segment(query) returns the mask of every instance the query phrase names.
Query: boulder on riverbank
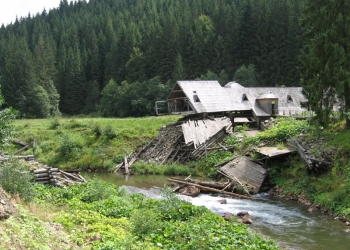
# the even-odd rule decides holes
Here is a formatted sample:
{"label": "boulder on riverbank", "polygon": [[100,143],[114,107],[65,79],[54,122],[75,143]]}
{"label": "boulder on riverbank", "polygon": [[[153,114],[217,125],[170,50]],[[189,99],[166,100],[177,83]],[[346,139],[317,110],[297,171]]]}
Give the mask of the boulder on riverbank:
{"label": "boulder on riverbank", "polygon": [[4,220],[9,218],[16,210],[16,208],[12,203],[10,199],[8,197],[4,190],[0,187],[0,220]]}
{"label": "boulder on riverbank", "polygon": [[247,211],[240,211],[242,212],[238,212],[237,215],[237,221],[241,223],[248,224],[252,224],[252,220],[251,217]]}

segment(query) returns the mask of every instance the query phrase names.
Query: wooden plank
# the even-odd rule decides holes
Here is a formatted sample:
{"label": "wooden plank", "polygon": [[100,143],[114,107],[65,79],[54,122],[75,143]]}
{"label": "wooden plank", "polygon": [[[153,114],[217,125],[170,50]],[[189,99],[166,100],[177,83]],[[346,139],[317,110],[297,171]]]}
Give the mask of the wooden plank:
{"label": "wooden plank", "polygon": [[193,183],[189,183],[185,181],[176,180],[169,178],[168,179],[169,181],[177,183],[189,185],[197,187],[202,190],[207,191],[219,193],[225,194],[241,198],[247,199],[251,199],[251,197],[234,193],[221,190],[215,189],[216,188],[205,187],[198,184]]}
{"label": "wooden plank", "polygon": [[13,154],[15,155],[25,150],[30,147],[30,144],[29,144],[25,146],[20,149]]}
{"label": "wooden plank", "polygon": [[125,155],[124,160],[125,174],[130,174],[129,170],[129,166],[127,157]]}
{"label": "wooden plank", "polygon": [[218,173],[223,173],[230,178],[238,183],[243,186],[242,182],[246,182],[250,186],[254,188],[254,192],[258,192],[260,187],[265,179],[267,171],[262,167],[260,165],[250,161],[248,157],[239,157],[241,158],[236,158],[225,165],[219,169]]}
{"label": "wooden plank", "polygon": [[75,176],[75,175],[65,172],[61,170],[60,173],[64,175],[64,176],[74,180],[77,181],[82,182],[82,180],[78,177]]}

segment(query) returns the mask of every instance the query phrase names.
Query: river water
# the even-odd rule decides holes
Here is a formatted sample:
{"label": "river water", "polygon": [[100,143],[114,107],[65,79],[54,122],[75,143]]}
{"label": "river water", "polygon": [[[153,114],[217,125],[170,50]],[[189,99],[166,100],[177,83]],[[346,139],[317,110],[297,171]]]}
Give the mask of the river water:
{"label": "river water", "polygon": [[[253,223],[250,227],[265,236],[274,239],[278,244],[281,249],[296,250],[350,250],[350,227],[346,227],[345,224],[338,221],[327,215],[317,212],[310,213],[305,206],[296,202],[274,197],[263,193],[254,196],[251,200],[207,194],[202,194],[195,198],[185,197],[186,200],[197,206],[204,206],[215,213],[219,214],[230,213],[235,214],[240,211],[248,211],[252,218]],[[124,188],[130,193],[141,193],[153,198],[159,198],[161,188],[168,183],[165,176],[153,175],[139,175],[127,176],[111,173],[99,173],[95,175],[105,181],[113,183]],[[217,201],[224,198],[228,204],[222,204]],[[86,173],[85,176],[93,177],[93,174]]]}

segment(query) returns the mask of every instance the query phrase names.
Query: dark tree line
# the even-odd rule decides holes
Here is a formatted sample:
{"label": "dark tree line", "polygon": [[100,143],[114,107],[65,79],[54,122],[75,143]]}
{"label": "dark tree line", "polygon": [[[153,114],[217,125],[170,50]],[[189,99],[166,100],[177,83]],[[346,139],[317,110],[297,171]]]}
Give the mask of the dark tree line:
{"label": "dark tree line", "polygon": [[299,64],[298,55],[302,44],[298,37],[302,32],[298,23],[306,0],[109,0],[97,0],[69,2],[62,0],[58,8],[22,18],[9,25],[0,27],[0,81],[7,104],[20,111],[21,117],[48,117],[62,113],[71,115],[97,113],[106,116],[138,116],[154,114],[154,101],[165,98],[177,79],[220,79],[222,84],[235,78],[243,84],[251,86],[298,86],[300,77],[296,68]]}

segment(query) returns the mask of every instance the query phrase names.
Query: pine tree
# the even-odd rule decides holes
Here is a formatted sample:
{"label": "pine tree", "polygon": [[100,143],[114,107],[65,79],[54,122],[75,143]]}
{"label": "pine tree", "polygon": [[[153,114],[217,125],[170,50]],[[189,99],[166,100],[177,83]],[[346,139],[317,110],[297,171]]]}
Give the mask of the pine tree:
{"label": "pine tree", "polygon": [[54,44],[52,40],[46,35],[41,34],[35,47],[34,54],[36,65],[35,63],[36,71],[38,78],[39,82],[37,83],[48,93],[49,103],[50,115],[55,116],[60,114],[59,109],[59,95],[55,86],[54,87],[55,74],[56,76],[55,57]]}
{"label": "pine tree", "polygon": [[175,61],[174,69],[172,75],[173,79],[173,83],[174,83],[179,80],[184,80],[185,78],[185,69],[182,60],[182,56],[179,54],[178,54]]}
{"label": "pine tree", "polygon": [[[332,110],[337,104],[337,97],[344,102],[343,111],[347,113],[350,109],[350,56],[349,52],[350,44],[350,3],[345,0],[320,0],[316,1],[308,1],[307,6],[304,13],[304,17],[301,21],[303,29],[303,39],[305,43],[300,57],[302,65],[300,69],[302,79],[301,80],[305,94],[308,99],[310,107],[317,113],[317,119],[322,126],[327,126],[330,122],[329,117]],[[350,130],[350,124],[349,117],[346,118],[346,127]]]}

